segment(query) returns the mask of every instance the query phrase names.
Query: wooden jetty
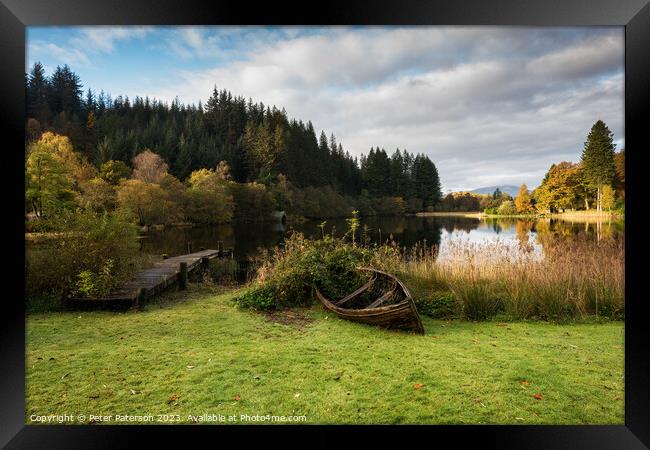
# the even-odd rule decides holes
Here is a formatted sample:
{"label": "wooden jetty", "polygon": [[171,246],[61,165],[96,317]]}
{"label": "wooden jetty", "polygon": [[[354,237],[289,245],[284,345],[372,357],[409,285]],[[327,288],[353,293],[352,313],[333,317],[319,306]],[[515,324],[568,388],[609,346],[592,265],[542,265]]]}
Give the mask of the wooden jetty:
{"label": "wooden jetty", "polygon": [[232,250],[201,250],[201,251],[164,259],[159,262],[155,263],[154,267],[142,271],[124,285],[118,287],[106,296],[98,298],[68,298],[68,304],[73,303],[100,304],[104,306],[117,303],[135,305],[142,309],[146,300],[163,291],[168,287],[177,283],[182,290],[186,287],[188,275],[198,269],[202,270],[207,268],[209,260],[232,255]]}

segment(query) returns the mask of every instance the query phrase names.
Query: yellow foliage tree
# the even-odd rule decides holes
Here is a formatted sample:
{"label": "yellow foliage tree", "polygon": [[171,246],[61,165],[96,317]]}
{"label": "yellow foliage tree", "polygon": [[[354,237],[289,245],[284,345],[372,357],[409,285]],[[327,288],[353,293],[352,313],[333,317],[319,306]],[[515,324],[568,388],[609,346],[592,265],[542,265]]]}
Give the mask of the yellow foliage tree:
{"label": "yellow foliage tree", "polygon": [[533,211],[532,198],[530,194],[526,185],[522,184],[519,189],[518,194],[514,201],[517,213],[522,214],[531,214]]}
{"label": "yellow foliage tree", "polygon": [[615,203],[615,192],[611,185],[604,185],[601,189],[601,202],[603,210],[610,211],[614,209]]}
{"label": "yellow foliage tree", "polygon": [[120,184],[117,191],[117,203],[119,208],[133,216],[137,219],[140,225],[146,225],[170,223],[179,217],[179,211],[175,204],[170,197],[169,193],[163,189],[160,185],[153,183],[147,183],[138,179],[130,179]]}
{"label": "yellow foliage tree", "polygon": [[49,132],[44,132],[39,140],[30,145],[26,165],[26,197],[31,204],[35,214],[39,217],[49,214],[59,208],[69,207],[73,205],[76,194],[82,184],[91,179],[97,174],[95,168],[78,154],[74,150],[68,137]]}

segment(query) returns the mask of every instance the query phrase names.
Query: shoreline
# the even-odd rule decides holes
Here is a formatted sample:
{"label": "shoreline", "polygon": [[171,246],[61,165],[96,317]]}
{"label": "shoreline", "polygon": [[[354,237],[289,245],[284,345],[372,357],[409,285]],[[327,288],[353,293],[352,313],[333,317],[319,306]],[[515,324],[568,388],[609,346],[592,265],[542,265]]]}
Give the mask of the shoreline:
{"label": "shoreline", "polygon": [[624,220],[626,215],[617,213],[600,213],[588,211],[579,211],[559,213],[522,214],[506,215],[488,214],[481,212],[473,211],[475,212],[422,212],[410,214],[419,217],[462,217],[482,219],[485,218],[510,218],[533,219],[553,218],[565,220],[588,219]]}

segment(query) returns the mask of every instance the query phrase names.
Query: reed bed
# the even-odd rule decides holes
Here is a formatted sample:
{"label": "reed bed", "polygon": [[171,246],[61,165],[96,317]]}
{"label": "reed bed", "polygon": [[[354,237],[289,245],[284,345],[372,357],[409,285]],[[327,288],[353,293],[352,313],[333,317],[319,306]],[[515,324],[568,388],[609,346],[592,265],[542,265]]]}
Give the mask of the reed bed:
{"label": "reed bed", "polygon": [[454,238],[440,248],[419,244],[410,249],[403,249],[398,271],[412,289],[419,308],[428,309],[427,303],[436,302],[445,295],[454,299],[453,315],[472,320],[482,320],[498,316],[515,320],[534,319],[560,322],[591,317],[624,319],[624,238],[597,240],[577,237],[571,238],[550,237],[534,243],[514,240],[497,240],[489,242],[475,243]]}

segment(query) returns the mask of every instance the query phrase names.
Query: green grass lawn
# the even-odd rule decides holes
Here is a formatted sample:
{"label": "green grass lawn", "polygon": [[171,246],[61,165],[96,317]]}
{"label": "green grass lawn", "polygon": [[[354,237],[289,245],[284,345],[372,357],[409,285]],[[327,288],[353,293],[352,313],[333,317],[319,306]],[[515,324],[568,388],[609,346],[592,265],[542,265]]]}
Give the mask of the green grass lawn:
{"label": "green grass lawn", "polygon": [[31,415],[86,415],[85,424],[91,415],[114,415],[151,415],[185,423],[194,421],[188,416],[223,415],[223,423],[261,423],[241,420],[241,415],[306,415],[306,423],[541,424],[624,424],[624,322],[570,324],[439,321],[423,317],[426,336],[388,331],[340,320],[317,307],[269,316],[235,308],[230,301],[232,295],[193,285],[186,292],[171,292],[141,312],[84,311],[30,314],[27,318],[26,379],[26,422],[32,424]]}

